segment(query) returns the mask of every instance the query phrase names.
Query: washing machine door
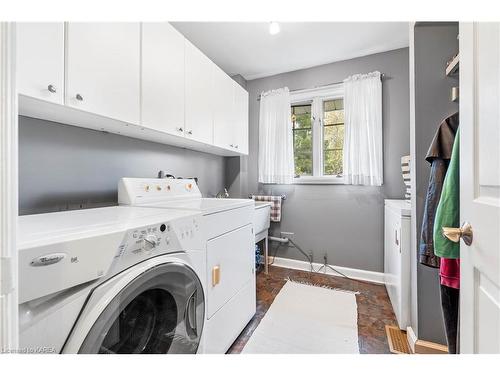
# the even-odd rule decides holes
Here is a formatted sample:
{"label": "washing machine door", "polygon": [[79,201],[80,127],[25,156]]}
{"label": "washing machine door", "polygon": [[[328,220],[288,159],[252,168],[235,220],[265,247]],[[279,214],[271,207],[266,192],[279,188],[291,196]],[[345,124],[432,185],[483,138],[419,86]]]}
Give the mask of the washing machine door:
{"label": "washing machine door", "polygon": [[185,264],[179,263],[166,263],[151,268],[134,279],[116,295],[100,315],[90,330],[80,348],[79,353],[125,353],[129,354],[140,353],[162,354],[169,353],[196,353],[200,342],[203,327],[205,306],[202,286],[195,272]]}

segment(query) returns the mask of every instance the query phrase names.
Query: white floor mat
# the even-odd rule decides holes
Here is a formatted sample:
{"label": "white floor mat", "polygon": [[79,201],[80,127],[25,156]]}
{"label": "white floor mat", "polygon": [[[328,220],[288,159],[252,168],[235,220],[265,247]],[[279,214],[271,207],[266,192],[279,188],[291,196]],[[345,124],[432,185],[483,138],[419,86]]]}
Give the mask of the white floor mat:
{"label": "white floor mat", "polygon": [[269,309],[243,349],[242,354],[313,354],[336,353],[349,354],[359,353],[357,321],[357,306],[355,294],[351,292],[347,292],[287,281],[277,296]]}

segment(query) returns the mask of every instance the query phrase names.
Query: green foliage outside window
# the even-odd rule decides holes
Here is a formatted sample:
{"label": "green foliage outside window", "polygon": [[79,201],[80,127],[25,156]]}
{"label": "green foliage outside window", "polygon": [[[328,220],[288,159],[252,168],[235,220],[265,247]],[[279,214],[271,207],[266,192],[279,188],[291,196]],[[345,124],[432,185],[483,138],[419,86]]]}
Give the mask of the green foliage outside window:
{"label": "green foliage outside window", "polygon": [[[343,99],[336,99],[323,101],[323,119],[322,123],[323,137],[323,175],[330,176],[342,175],[343,169],[344,117]],[[313,176],[313,150],[312,121],[311,104],[292,105],[292,116],[295,170],[295,176]]]}
{"label": "green foliage outside window", "polygon": [[292,122],[293,128],[294,150],[295,174],[297,176],[307,176],[313,174],[312,147],[311,109],[311,104],[307,105],[300,105],[292,106]]}
{"label": "green foliage outside window", "polygon": [[324,119],[323,120],[323,157],[324,175],[342,175],[343,171],[343,153],[344,131],[344,122],[343,99],[327,100],[323,104]]}

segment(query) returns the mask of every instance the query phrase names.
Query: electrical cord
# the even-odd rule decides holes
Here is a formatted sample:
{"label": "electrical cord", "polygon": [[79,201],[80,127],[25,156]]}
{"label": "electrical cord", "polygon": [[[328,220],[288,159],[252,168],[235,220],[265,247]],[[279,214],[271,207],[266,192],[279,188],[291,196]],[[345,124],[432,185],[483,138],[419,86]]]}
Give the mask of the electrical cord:
{"label": "electrical cord", "polygon": [[272,257],[272,262],[267,265],[273,265],[278,251],[282,244],[280,243],[278,243],[278,245],[275,250],[274,253],[274,255]]}
{"label": "electrical cord", "polygon": [[[291,239],[287,238],[290,243],[303,255],[305,256],[309,263],[310,267],[310,272],[320,274],[323,272],[319,272],[324,268],[326,268],[324,274],[326,274],[326,269],[328,268],[345,278],[349,280],[358,282],[366,284],[372,285],[373,283],[365,281],[352,278],[339,271],[330,265],[325,262],[318,270],[315,270],[313,266],[313,261],[312,257],[308,254],[298,245]],[[272,262],[268,264],[270,265],[274,264],[275,258],[282,244],[283,243],[279,243],[275,250],[272,258]]]}

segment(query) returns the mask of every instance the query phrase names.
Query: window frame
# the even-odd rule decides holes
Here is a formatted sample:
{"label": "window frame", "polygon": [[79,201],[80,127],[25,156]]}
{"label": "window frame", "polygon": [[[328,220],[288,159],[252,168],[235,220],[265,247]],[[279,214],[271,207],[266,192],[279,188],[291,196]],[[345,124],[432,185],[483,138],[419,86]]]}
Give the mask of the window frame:
{"label": "window frame", "polygon": [[312,140],[313,176],[305,176],[295,177],[293,183],[296,184],[344,184],[344,176],[335,176],[323,175],[324,168],[323,163],[323,118],[324,114],[323,109],[323,102],[329,100],[344,99],[344,88],[342,83],[318,88],[295,91],[290,93],[291,102],[291,106],[309,103],[311,103],[311,116]]}

